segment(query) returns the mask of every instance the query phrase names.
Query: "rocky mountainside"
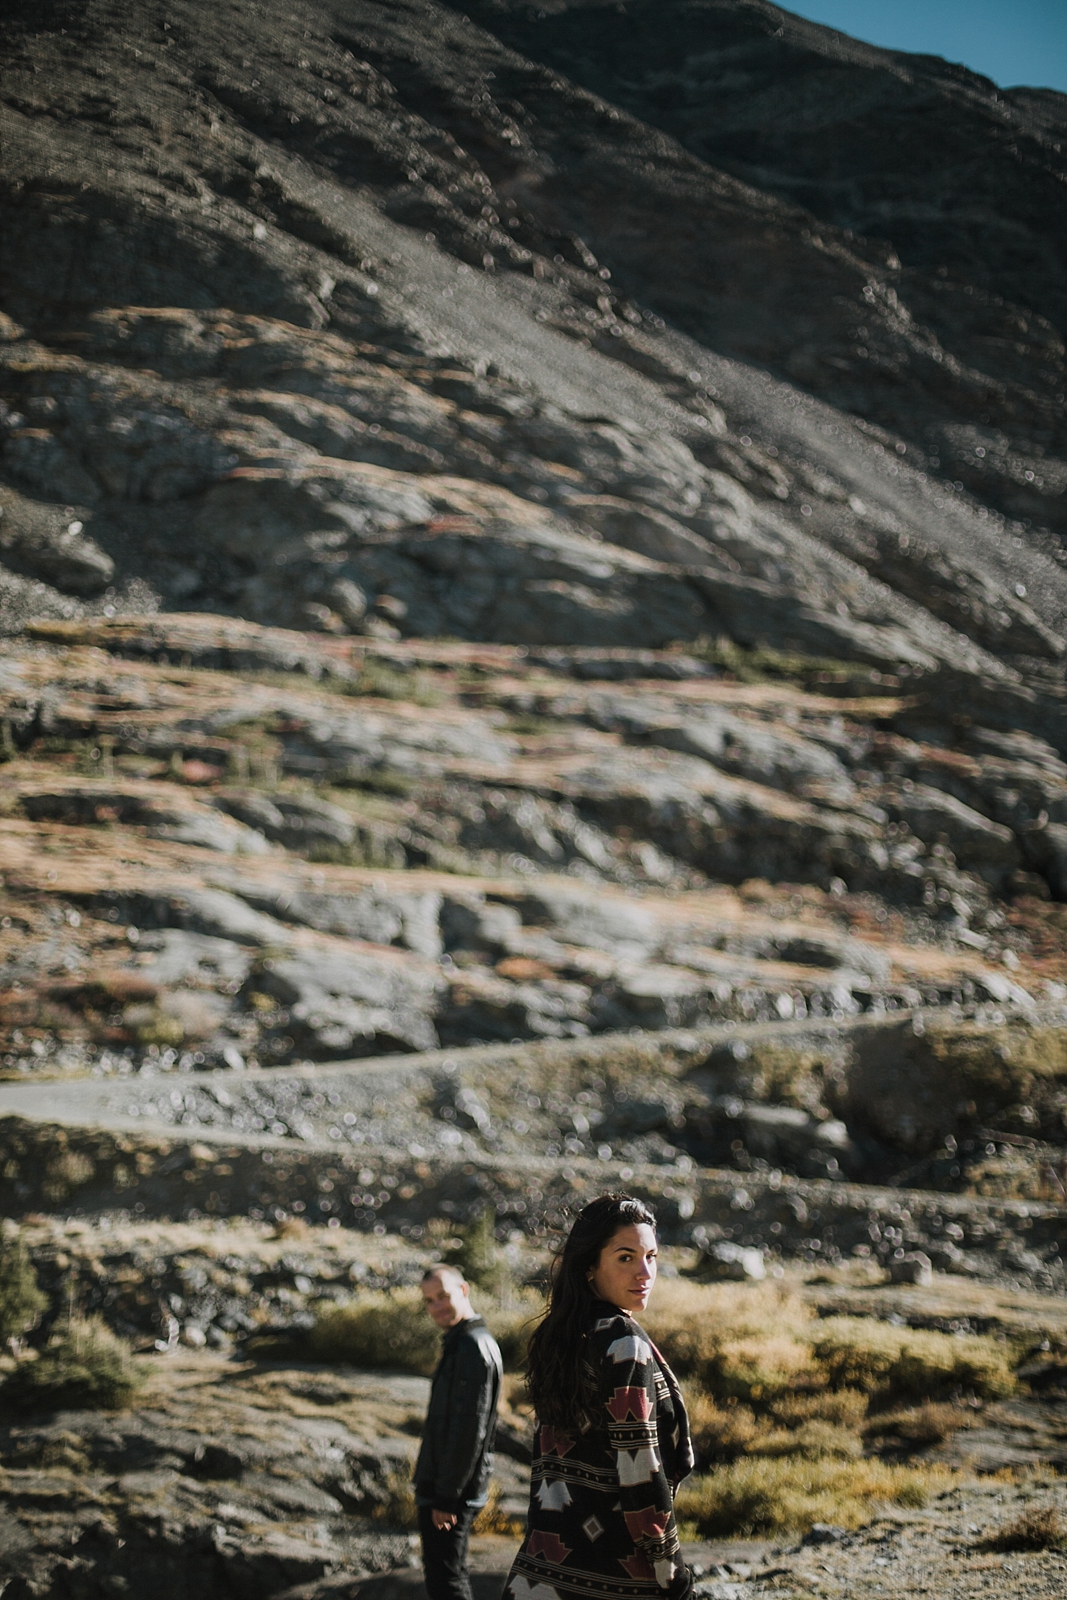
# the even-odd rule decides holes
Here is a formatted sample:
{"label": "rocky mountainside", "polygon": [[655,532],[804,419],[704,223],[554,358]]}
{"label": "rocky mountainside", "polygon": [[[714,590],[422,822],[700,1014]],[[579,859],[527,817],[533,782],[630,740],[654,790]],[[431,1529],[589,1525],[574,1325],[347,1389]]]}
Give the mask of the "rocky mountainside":
{"label": "rocky mountainside", "polygon": [[[579,1196],[624,1184],[656,1203],[673,1271],[813,1294],[821,1317],[1001,1340],[1038,1356],[1034,1389],[953,1424],[970,1444],[935,1460],[991,1472],[1062,1463],[1060,1368],[1067,1178],[1067,441],[1064,436],[1063,96],[996,88],[960,68],[868,48],[756,0],[451,5],[431,0],[11,0],[0,41],[0,1205],[33,1254],[48,1303],[35,1346],[78,1307],[173,1365],[130,1413],[23,1418],[0,1437],[0,1568],[19,1600],[103,1600],[145,1583],[326,1600],[365,1575],[367,1600],[405,1600],[417,1583],[394,1501],[417,1430],[424,1380],[264,1367],[247,1336],[291,1337],[329,1309],[416,1283],[424,1253],[489,1222],[516,1292],[533,1300],[550,1234]],[[871,1580],[893,1559],[915,1591],[941,1594],[939,1565],[973,1553],[975,1595],[1012,1562],[975,1541],[1043,1489],[947,1488],[935,1513],[791,1549],[705,1554],[704,1600]],[[1027,1556],[1024,1592],[1047,1593],[1061,1558]],[[477,1595],[492,1600],[508,1558],[496,1548]]]}
{"label": "rocky mountainside", "polygon": [[[474,20],[435,4],[281,6],[98,4],[14,9],[4,35],[2,533],[7,617],[116,603],[221,609],[270,623],[533,643],[657,645],[707,635],[910,670],[1041,686],[1043,722],[1060,721],[1065,577],[1061,563],[1063,352],[1057,317],[1061,96],[1000,98],[982,79],[855,46],[759,4],[671,7],[657,52],[645,49],[649,9],[483,7]],[[966,191],[958,143],[987,185],[969,214],[986,250],[983,204],[1003,217],[984,277],[970,267],[955,200],[923,257],[895,221]],[[746,72],[765,94],[789,84],[778,126],[798,176],[819,164],[796,205],[783,164],[735,131]],[[838,138],[793,133],[810,104],[855,107]],[[722,104],[716,73],[735,85],[712,141],[683,106]],[[909,151],[921,108],[926,175],[912,184]],[[852,165],[832,182],[825,152],[845,145]],[[997,267],[1014,214],[1018,268]],[[594,91],[588,45],[607,16]],[[848,212],[826,199],[845,182],[856,199]],[[673,70],[688,72],[685,94],[668,92]]]}
{"label": "rocky mountainside", "polygon": [[[1057,459],[1063,348],[1055,331],[1060,97],[1000,92],[945,65],[868,49],[755,2],[647,7],[391,4],[16,5],[4,35],[0,530],[3,596],[3,1067],[10,1078],[289,1069],[414,1052],[425,1062],[385,1118],[357,1096],[326,1140],[379,1143],[405,1162],[582,1159],[679,1173],[717,1165],[831,1183],[857,1177],[1053,1205],[1063,1197],[1067,729]],[[74,1119],[190,1127],[253,1139],[323,1137],[306,1093],[279,1084],[224,1104],[213,1093],[81,1102]],[[562,1048],[521,1068],[525,1109],[482,1074],[480,1049]],[[965,247],[964,194],[1023,231]],[[946,428],[996,428],[960,479]],[[1058,1283],[1052,1233],[1018,1281]],[[756,141],[737,131],[772,91],[780,108]],[[15,1156],[12,1205],[48,1200],[24,1175]],[[438,1069],[451,1049],[471,1068],[450,1090]],[[922,250],[899,221],[935,210]],[[911,172],[918,121],[927,159]]]}

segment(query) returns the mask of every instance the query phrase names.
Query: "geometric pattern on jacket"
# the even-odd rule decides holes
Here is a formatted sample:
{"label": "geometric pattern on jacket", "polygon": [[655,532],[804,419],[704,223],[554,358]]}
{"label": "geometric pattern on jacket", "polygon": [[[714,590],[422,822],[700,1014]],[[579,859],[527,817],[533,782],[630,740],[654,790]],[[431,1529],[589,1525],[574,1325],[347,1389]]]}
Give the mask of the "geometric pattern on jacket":
{"label": "geometric pattern on jacket", "polygon": [[677,1380],[638,1323],[608,1303],[592,1298],[584,1353],[597,1385],[592,1421],[569,1431],[537,1424],[527,1533],[512,1568],[505,1593],[514,1600],[662,1600],[664,1590],[685,1587],[673,1509],[674,1489],[693,1467],[688,1421]]}

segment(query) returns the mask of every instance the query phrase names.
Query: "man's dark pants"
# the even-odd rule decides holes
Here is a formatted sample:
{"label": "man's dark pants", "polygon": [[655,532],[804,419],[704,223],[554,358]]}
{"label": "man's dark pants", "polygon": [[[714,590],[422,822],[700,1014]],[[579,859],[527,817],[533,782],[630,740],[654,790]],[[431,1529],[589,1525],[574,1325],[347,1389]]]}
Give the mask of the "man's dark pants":
{"label": "man's dark pants", "polygon": [[449,1530],[439,1530],[434,1527],[432,1507],[418,1506],[419,1528],[422,1544],[425,1586],[429,1600],[473,1600],[467,1567],[469,1535],[478,1508],[467,1507],[460,1510],[456,1526]]}

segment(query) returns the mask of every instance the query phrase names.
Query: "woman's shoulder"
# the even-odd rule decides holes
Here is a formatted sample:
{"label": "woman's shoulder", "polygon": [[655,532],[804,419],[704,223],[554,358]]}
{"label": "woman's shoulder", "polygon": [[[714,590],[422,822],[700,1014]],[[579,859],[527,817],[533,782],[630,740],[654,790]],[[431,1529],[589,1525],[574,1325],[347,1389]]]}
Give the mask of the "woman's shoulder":
{"label": "woman's shoulder", "polygon": [[592,1322],[589,1332],[591,1340],[604,1356],[611,1356],[616,1362],[627,1360],[643,1363],[652,1359],[652,1346],[647,1336],[637,1322],[625,1313],[604,1303],[599,1303],[595,1308]]}

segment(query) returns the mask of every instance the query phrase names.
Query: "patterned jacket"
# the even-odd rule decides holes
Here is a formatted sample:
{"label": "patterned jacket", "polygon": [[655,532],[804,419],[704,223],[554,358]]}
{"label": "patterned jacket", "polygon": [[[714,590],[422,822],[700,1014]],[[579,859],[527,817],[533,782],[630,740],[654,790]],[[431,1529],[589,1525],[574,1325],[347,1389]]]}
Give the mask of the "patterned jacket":
{"label": "patterned jacket", "polygon": [[686,1593],[692,1581],[681,1559],[673,1511],[673,1491],[693,1466],[688,1421],[677,1381],[639,1325],[611,1304],[594,1299],[586,1342],[587,1361],[597,1381],[593,1416],[570,1432],[539,1424],[536,1435],[528,1531],[509,1578],[508,1591],[513,1600],[662,1600],[666,1590],[671,1600]]}

